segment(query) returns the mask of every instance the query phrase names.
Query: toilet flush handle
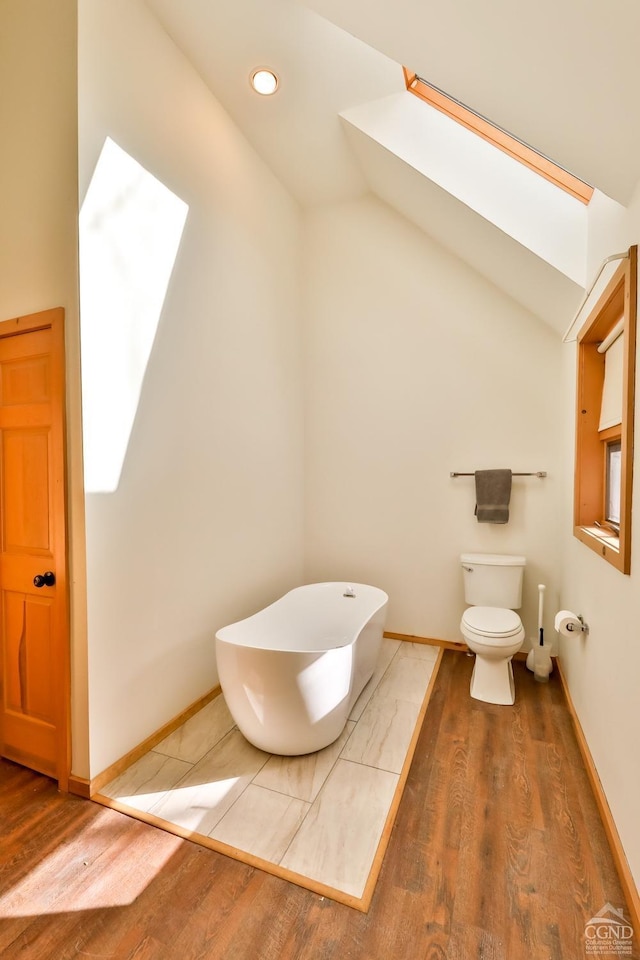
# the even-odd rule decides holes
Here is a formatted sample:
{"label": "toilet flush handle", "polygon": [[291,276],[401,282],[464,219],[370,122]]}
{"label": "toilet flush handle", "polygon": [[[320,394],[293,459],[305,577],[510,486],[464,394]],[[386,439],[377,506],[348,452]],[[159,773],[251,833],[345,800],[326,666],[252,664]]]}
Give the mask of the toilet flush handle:
{"label": "toilet flush handle", "polygon": [[463,569],[468,572],[474,572],[474,568],[463,564]]}

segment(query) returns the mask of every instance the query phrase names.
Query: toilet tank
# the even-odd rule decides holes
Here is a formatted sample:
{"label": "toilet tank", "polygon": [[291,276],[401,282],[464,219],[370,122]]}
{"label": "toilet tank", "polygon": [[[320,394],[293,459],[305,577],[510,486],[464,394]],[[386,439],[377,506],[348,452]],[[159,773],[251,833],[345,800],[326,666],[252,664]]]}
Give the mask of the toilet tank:
{"label": "toilet tank", "polygon": [[523,574],[527,559],[523,556],[495,554],[481,554],[467,553],[461,555],[465,600],[467,604],[477,606],[492,606],[513,609],[521,607]]}

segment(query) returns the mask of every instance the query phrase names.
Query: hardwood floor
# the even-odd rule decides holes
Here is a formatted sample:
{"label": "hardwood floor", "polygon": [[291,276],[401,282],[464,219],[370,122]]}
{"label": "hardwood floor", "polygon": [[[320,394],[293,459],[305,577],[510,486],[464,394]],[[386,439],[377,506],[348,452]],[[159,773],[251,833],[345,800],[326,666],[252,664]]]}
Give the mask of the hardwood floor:
{"label": "hardwood floor", "polygon": [[80,956],[129,960],[405,960],[580,960],[587,957],[583,927],[607,903],[627,910],[556,676],[548,685],[537,684],[521,663],[515,664],[518,701],[513,709],[471,701],[468,690],[472,659],[448,651],[438,677],[369,914],[364,914],[88,801],[58,794],[51,780],[0,760],[0,955],[3,960],[66,960]]}

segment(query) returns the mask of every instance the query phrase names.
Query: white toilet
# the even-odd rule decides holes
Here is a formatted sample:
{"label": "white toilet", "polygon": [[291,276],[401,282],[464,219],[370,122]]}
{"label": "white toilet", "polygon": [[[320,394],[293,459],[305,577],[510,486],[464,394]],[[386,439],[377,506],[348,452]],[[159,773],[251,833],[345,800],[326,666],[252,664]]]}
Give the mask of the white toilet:
{"label": "white toilet", "polygon": [[525,633],[520,617],[515,611],[521,606],[523,575],[526,557],[496,554],[468,554],[461,555],[465,601],[471,605],[463,614],[460,626],[463,637],[476,656],[470,687],[471,697],[489,703],[511,705],[516,700],[511,659],[523,644]]}

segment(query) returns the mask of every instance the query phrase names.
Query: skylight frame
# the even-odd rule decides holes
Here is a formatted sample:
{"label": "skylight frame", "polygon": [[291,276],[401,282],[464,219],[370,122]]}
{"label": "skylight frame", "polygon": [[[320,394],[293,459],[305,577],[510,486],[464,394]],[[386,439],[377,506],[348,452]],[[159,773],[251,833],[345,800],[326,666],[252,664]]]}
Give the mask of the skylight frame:
{"label": "skylight frame", "polygon": [[408,91],[468,129],[586,205],[590,202],[594,188],[567,171],[531,147],[525,144],[421,78],[415,73],[403,67],[405,82]]}

